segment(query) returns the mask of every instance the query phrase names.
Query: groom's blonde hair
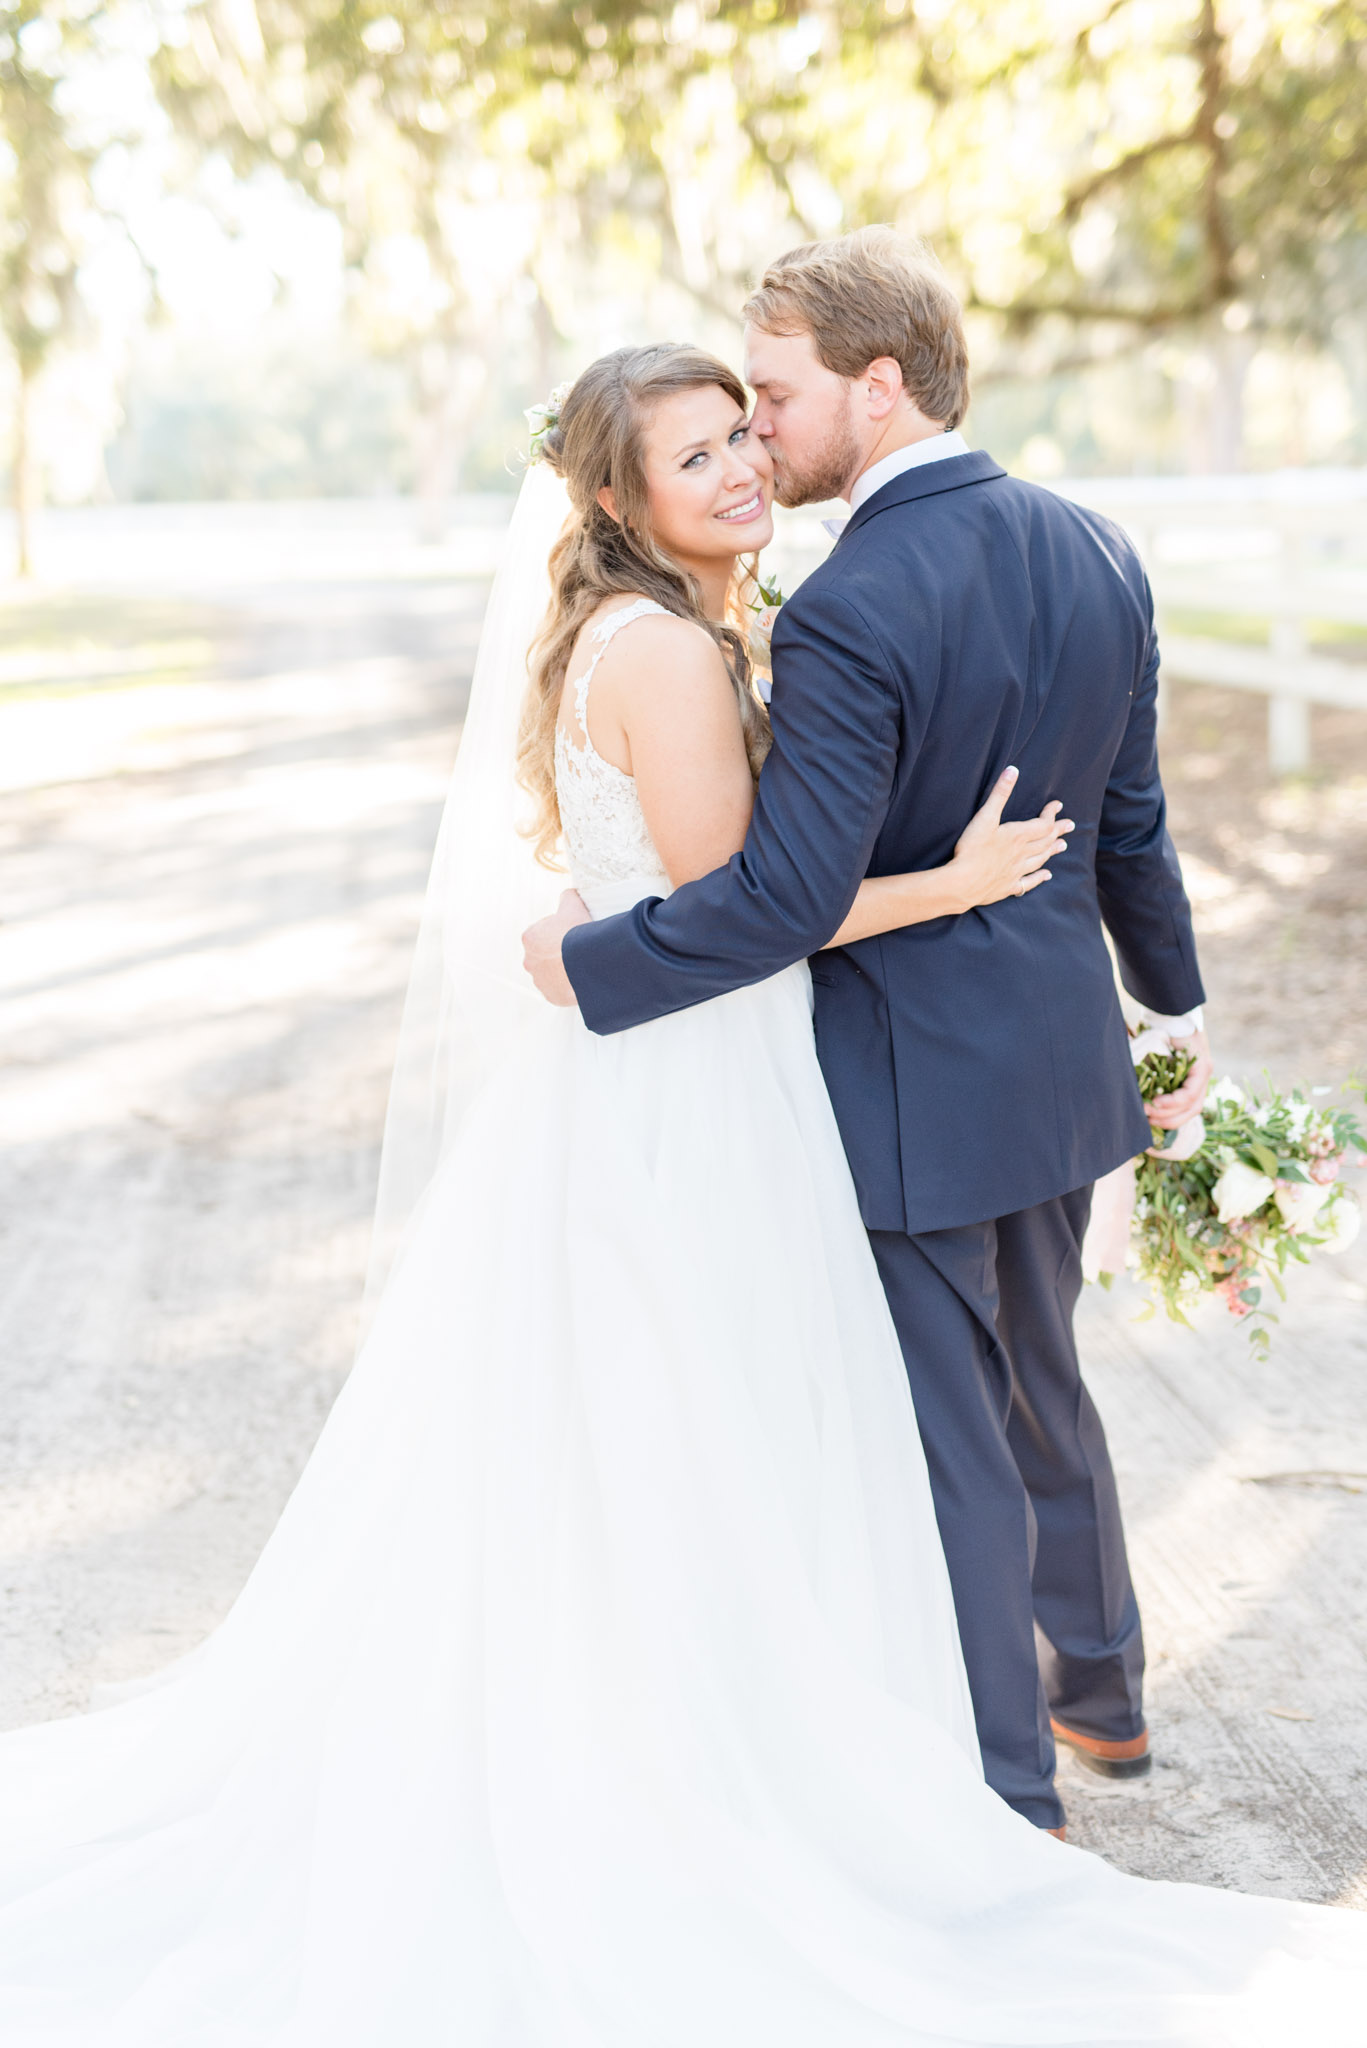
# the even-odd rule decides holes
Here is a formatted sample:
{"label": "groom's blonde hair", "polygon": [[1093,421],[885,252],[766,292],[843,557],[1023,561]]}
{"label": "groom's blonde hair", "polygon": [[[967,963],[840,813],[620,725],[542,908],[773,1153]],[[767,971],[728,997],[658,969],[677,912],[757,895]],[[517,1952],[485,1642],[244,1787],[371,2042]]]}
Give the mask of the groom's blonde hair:
{"label": "groom's blonde hair", "polygon": [[898,361],[907,393],[926,418],[957,428],[967,411],[969,392],[968,358],[960,305],[929,247],[889,226],[877,225],[793,249],[770,265],[742,310],[746,321],[771,334],[809,333],[822,365],[845,378],[860,377],[875,358],[888,357]]}

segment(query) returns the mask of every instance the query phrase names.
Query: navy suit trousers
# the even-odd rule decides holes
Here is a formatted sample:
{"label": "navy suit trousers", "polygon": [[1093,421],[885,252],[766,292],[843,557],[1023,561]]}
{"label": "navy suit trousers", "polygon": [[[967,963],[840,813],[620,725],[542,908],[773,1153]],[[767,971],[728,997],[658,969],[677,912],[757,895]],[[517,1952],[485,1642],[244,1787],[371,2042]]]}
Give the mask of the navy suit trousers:
{"label": "navy suit trousers", "polygon": [[898,1331],[916,1410],[953,1591],[987,1781],[1017,1811],[1040,1826],[1059,1826],[1064,1816],[1053,1783],[1055,1756],[1049,1716],[1103,1740],[1127,1740],[1142,1732],[1143,1637],[1125,1551],[1114,1476],[1100,1419],[1081,1378],[1071,1320],[1081,1284],[1080,1250],[1092,1199],[1089,1187],[985,1223],[912,1235],[871,1230],[870,1239]]}

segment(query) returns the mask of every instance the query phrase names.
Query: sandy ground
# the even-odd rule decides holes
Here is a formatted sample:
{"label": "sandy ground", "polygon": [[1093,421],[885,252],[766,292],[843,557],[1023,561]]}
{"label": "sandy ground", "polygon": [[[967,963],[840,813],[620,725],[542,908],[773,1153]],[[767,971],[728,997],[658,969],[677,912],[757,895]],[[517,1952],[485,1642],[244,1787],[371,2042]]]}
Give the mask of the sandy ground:
{"label": "sandy ground", "polygon": [[[197,1641],[231,1603],[301,1466],[350,1359],[387,1075],[428,852],[453,751],[488,563],[479,538],[419,552],[390,523],[381,537],[324,533],[291,553],[240,538],[203,569],[203,540],[80,563],[76,588],[48,588],[0,611],[0,1133],[0,1582],[5,1612],[0,1725],[79,1710],[94,1683],[148,1671]],[[1157,1770],[1143,1783],[1116,1788],[1062,1765],[1075,1839],[1137,1872],[1367,1903],[1367,1249],[1367,1245],[1300,1278],[1266,1363],[1253,1362],[1241,1330],[1211,1318],[1194,1336],[1134,1319],[1138,1295],[1089,1293],[1081,1319],[1090,1375],[1114,1440],[1148,1633]],[[1338,1081],[1367,1058],[1367,720],[1326,719],[1317,731],[1318,776],[1294,790],[1265,784],[1258,703],[1196,690],[1176,693],[1167,744],[1175,826],[1190,860],[1221,1047],[1235,1072]]]}

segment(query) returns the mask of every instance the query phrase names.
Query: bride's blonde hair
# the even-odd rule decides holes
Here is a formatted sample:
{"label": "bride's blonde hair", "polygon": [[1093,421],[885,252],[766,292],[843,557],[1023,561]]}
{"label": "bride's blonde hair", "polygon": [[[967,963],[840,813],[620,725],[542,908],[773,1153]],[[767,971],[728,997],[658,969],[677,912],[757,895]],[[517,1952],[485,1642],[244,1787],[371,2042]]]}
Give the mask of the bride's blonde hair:
{"label": "bride's blonde hair", "polygon": [[[745,387],[728,365],[693,345],[666,343],[620,348],[596,360],[575,380],[562,404],[557,421],[540,440],[541,457],[551,463],[567,485],[574,515],[550,554],[551,602],[529,657],[529,685],[522,709],[517,756],[518,780],[536,802],[534,832],[538,859],[551,867],[561,826],[555,786],[554,741],[562,688],[571,653],[583,624],[609,596],[642,595],[704,628],[718,645],[734,685],[748,757],[755,776],[770,746],[769,719],[752,686],[746,632],[753,568],[737,573],[723,624],[706,617],[696,579],[662,549],[652,534],[644,459],[644,432],[656,404],[674,393],[715,385],[747,411]],[[613,492],[618,518],[611,517],[597,499],[604,485]]]}

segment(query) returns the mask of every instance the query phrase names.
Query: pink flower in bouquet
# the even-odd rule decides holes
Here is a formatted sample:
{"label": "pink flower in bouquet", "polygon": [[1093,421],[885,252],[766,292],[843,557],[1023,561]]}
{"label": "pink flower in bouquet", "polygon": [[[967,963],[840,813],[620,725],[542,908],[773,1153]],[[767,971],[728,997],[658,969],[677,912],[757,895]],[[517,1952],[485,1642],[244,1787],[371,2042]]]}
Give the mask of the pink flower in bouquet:
{"label": "pink flower in bouquet", "polygon": [[1311,1163],[1309,1169],[1312,1180],[1320,1186],[1332,1185],[1339,1177],[1342,1155],[1337,1153],[1327,1156],[1315,1158]]}
{"label": "pink flower in bouquet", "polygon": [[1251,1306],[1242,1299],[1243,1279],[1238,1275],[1234,1275],[1216,1283],[1214,1291],[1224,1302],[1227,1309],[1237,1319],[1243,1319],[1251,1313]]}

